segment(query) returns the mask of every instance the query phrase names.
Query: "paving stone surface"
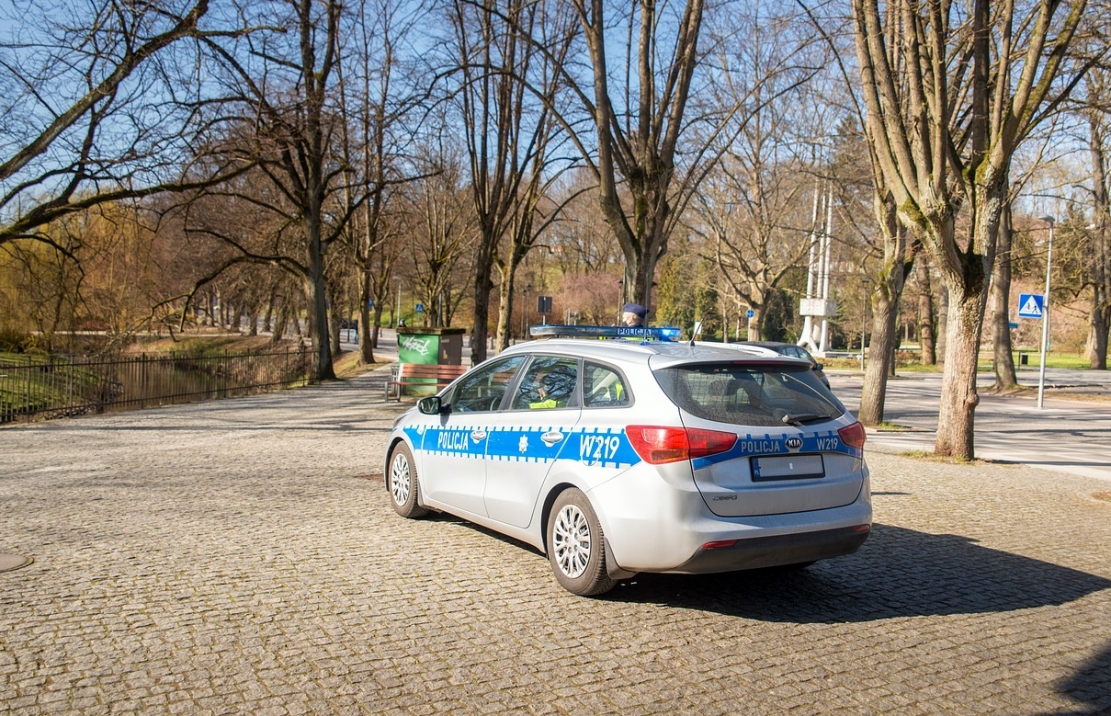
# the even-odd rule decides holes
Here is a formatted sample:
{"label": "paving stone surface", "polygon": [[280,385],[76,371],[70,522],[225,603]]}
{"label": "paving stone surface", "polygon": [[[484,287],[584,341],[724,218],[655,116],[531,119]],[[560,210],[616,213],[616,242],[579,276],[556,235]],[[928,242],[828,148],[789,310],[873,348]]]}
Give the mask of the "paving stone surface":
{"label": "paving stone surface", "polygon": [[382,402],[381,372],[347,382],[248,398],[0,429],[0,553],[33,557],[31,564],[0,574],[0,714],[973,714],[1111,714],[1111,504],[1093,498],[1107,483],[1012,465],[951,466],[870,452],[876,520],[873,536],[858,553],[790,574],[748,573],[699,577],[638,575],[599,600],[578,598],[558,587],[542,554],[447,516],[409,522],[392,513],[380,476],[386,437],[399,406]]}

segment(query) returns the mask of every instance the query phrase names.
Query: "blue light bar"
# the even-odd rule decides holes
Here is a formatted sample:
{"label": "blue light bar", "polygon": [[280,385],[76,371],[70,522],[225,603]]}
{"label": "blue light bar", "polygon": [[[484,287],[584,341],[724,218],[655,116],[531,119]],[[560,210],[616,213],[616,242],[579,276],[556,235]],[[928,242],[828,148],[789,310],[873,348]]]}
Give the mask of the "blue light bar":
{"label": "blue light bar", "polygon": [[680,339],[680,329],[672,327],[657,327],[598,326],[546,324],[530,326],[530,335],[535,338],[553,338],[557,337],[572,338],[616,338],[647,341],[659,341],[674,342]]}

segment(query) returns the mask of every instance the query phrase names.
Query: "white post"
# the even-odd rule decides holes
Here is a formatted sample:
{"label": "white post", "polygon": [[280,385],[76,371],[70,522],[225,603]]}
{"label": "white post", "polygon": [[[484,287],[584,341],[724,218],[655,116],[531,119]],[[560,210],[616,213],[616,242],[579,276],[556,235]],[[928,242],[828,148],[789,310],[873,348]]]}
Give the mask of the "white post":
{"label": "white post", "polygon": [[[829,292],[831,253],[832,211],[832,187],[827,188],[826,205],[826,219],[823,234],[824,249],[822,263],[821,286],[821,298],[827,302],[829,298]],[[821,327],[821,334],[819,352],[824,355],[828,350],[829,324],[829,316],[823,316]]]}
{"label": "white post", "polygon": [[[812,215],[812,231],[810,236],[809,257],[806,297],[808,301],[814,298],[819,268],[817,264],[818,259],[817,255],[819,235],[818,221],[819,217],[819,205],[821,193],[820,181],[816,181]],[[817,342],[814,338],[815,333],[812,315],[806,315],[800,343],[813,352],[817,352]]]}
{"label": "white post", "polygon": [[1045,380],[1045,373],[1049,332],[1049,316],[1050,300],[1052,253],[1055,222],[1055,218],[1051,216],[1039,217],[1049,224],[1049,231],[1045,283],[1045,288],[1042,311],[1042,320],[1043,324],[1040,361],[1038,397],[1037,406],[1039,410],[1043,408]]}

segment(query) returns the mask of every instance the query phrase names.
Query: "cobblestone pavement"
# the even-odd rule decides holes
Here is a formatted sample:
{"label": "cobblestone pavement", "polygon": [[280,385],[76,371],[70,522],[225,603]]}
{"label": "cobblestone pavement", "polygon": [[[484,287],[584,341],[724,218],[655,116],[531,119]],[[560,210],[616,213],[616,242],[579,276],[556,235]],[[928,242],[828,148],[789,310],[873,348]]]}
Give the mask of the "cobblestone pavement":
{"label": "cobblestone pavement", "polygon": [[396,404],[383,405],[380,373],[343,383],[242,399],[0,429],[0,553],[33,557],[31,565],[0,573],[0,713],[5,714],[602,714],[1111,714],[1111,504],[1093,498],[1107,483],[1012,465],[951,466],[872,452],[876,531],[859,553],[792,574],[747,573],[704,577],[638,576],[599,600],[574,597],[557,586],[543,555],[449,517],[407,522],[392,513],[378,473]]}

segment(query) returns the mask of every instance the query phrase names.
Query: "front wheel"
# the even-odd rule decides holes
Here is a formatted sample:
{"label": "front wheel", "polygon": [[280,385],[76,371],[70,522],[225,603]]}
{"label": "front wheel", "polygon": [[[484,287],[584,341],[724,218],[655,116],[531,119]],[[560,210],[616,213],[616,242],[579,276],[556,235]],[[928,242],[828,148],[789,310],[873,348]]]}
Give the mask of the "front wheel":
{"label": "front wheel", "polygon": [[398,443],[391,453],[388,474],[386,478],[394,509],[399,515],[409,518],[419,518],[428,514],[429,510],[419,504],[419,484],[416,470],[411,451],[404,443]]}
{"label": "front wheel", "polygon": [[602,594],[613,588],[615,581],[608,575],[605,562],[603,533],[599,522],[585,495],[577,489],[571,488],[561,493],[555,501],[547,527],[547,543],[549,560],[557,580],[568,591],[581,596],[590,596]]}

